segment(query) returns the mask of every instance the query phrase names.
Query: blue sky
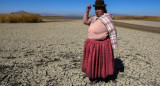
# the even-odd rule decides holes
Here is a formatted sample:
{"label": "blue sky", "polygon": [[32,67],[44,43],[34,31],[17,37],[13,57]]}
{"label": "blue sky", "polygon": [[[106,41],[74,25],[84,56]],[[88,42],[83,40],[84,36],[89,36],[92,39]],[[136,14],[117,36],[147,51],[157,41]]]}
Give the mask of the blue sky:
{"label": "blue sky", "polygon": [[[94,3],[95,5],[95,0],[0,0],[0,13],[6,13],[13,12],[17,11],[22,10],[29,12],[36,13],[45,13],[59,15],[81,15],[79,16],[83,15],[86,9],[86,6],[89,4],[93,5]],[[133,15],[142,16],[160,16],[160,0],[104,0],[107,5],[107,9],[108,13],[121,14]],[[94,15],[94,7],[92,6],[92,9],[90,13],[92,15]]]}

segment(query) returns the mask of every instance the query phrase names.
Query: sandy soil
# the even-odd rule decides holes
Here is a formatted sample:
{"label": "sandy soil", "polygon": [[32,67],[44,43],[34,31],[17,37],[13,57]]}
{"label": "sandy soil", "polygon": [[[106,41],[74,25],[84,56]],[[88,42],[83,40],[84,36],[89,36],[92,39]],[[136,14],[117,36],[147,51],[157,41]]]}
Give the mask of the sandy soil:
{"label": "sandy soil", "polygon": [[71,21],[40,23],[28,23],[12,24],[6,23],[4,24],[0,23],[0,86],[9,86],[14,85],[12,86],[24,85],[35,86],[39,85],[44,86],[78,86],[159,86],[160,84],[160,50],[159,45],[160,47],[160,34],[140,31],[119,27],[117,27],[118,39],[119,48],[115,50],[115,72],[113,76],[109,76],[108,78],[103,80],[99,80],[92,82],[86,77],[84,73],[81,72],[81,68],[84,42],[87,36],[87,32],[88,26],[83,25],[82,20],[75,20]]}

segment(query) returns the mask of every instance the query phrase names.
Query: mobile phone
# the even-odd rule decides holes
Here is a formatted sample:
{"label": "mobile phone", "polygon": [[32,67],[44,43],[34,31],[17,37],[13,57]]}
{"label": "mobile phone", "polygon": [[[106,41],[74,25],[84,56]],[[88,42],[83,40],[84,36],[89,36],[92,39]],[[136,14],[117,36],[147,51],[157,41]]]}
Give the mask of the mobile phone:
{"label": "mobile phone", "polygon": [[91,9],[91,3],[90,6],[89,5],[88,9]]}
{"label": "mobile phone", "polygon": [[87,8],[90,9],[91,9],[91,5],[90,7]]}

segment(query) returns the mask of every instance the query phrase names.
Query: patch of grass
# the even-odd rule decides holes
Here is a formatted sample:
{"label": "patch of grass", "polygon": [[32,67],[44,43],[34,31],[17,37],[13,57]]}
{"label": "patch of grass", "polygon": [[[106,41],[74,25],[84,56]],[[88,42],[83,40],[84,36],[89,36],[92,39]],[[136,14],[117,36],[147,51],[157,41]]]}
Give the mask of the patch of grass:
{"label": "patch of grass", "polygon": [[42,21],[42,19],[40,15],[38,14],[0,14],[0,22],[3,23],[37,23]]}

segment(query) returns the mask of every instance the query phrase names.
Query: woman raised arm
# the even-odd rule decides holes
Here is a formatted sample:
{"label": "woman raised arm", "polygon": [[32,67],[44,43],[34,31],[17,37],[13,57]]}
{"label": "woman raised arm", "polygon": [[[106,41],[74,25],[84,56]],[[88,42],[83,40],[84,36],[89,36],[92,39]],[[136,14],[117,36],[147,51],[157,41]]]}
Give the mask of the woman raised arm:
{"label": "woman raised arm", "polygon": [[83,18],[83,23],[87,25],[90,25],[90,22],[88,18],[90,10],[91,10],[91,5],[89,4],[86,9],[86,11]]}

